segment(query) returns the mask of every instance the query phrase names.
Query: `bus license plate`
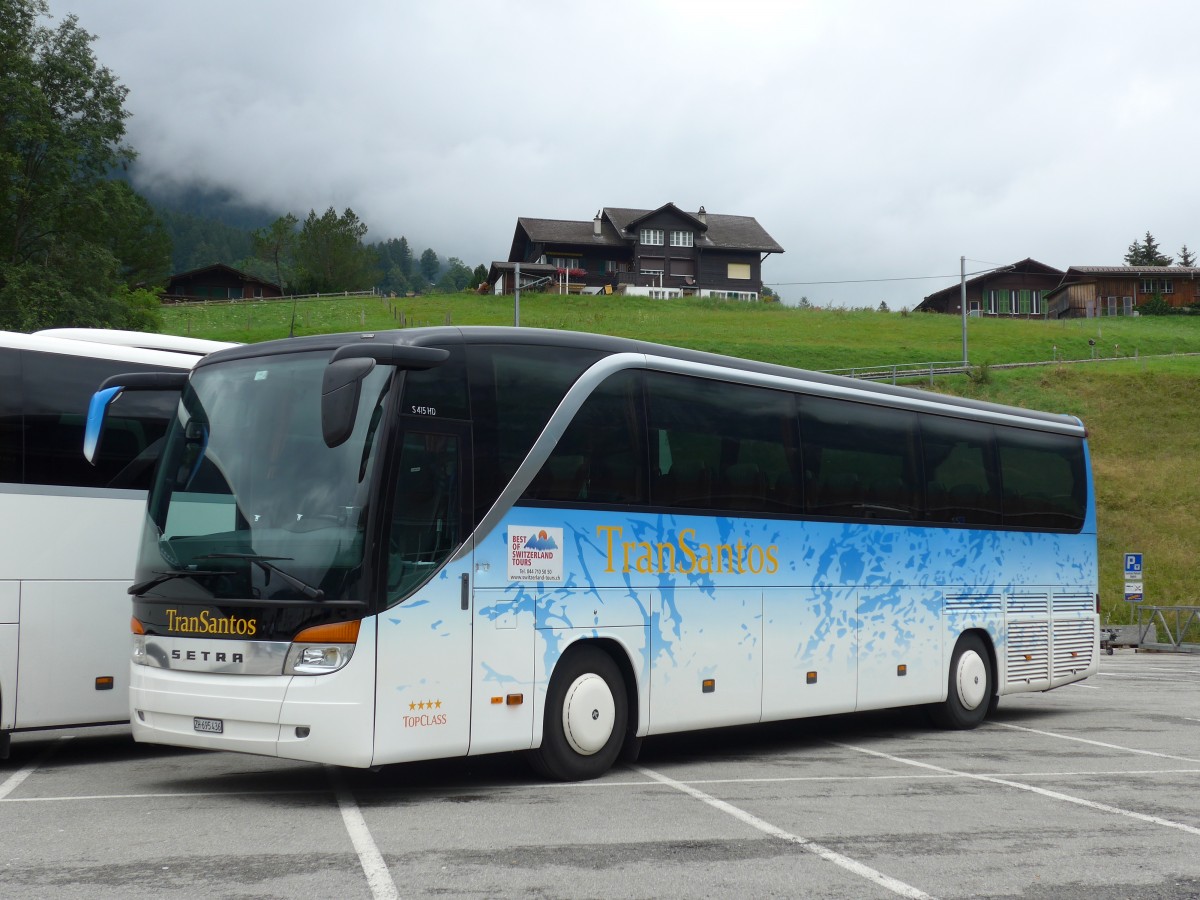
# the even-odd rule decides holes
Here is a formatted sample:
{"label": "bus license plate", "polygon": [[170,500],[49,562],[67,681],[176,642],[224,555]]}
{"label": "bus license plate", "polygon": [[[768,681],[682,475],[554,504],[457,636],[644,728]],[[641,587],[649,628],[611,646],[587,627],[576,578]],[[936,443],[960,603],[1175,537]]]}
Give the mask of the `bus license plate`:
{"label": "bus license plate", "polygon": [[223,734],[223,720],[217,719],[194,717],[194,731],[199,732],[217,734]]}

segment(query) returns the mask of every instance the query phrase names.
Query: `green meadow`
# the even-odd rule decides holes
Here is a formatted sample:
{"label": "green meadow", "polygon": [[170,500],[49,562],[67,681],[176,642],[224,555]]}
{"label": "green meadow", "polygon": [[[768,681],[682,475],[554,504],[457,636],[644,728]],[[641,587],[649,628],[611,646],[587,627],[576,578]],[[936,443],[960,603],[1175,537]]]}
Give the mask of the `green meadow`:
{"label": "green meadow", "polygon": [[[1062,321],[971,319],[968,323],[968,352],[973,374],[936,377],[933,390],[1080,416],[1089,429],[1098,511],[1102,606],[1106,622],[1129,622],[1132,610],[1123,600],[1123,552],[1142,551],[1148,604],[1200,605],[1193,583],[1200,542],[1195,513],[1200,496],[1200,365],[1200,352],[1200,318],[1178,316]],[[641,298],[524,294],[521,299],[521,325],[612,334],[801,367],[826,370],[962,359],[961,319],[952,316],[829,309],[798,309],[769,304],[698,300],[656,301]],[[513,324],[513,298],[462,294],[401,298],[361,297],[298,301],[294,306],[295,335],[446,324],[507,326]],[[238,303],[164,307],[165,333],[248,343],[286,336],[293,321],[292,302],[244,301]],[[998,370],[1003,363],[1056,361],[1056,365]],[[928,377],[912,383],[928,389]]]}

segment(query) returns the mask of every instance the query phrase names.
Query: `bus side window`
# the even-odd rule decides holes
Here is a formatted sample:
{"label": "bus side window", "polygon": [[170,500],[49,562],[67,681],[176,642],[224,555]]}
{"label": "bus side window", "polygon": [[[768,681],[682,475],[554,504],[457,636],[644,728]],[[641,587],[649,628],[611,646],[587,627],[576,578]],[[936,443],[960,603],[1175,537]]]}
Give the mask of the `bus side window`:
{"label": "bus side window", "polygon": [[924,415],[921,421],[921,428],[926,482],[927,514],[930,521],[954,524],[999,524],[1001,520],[999,477],[994,444],[994,429],[991,425],[943,416]]}
{"label": "bus side window", "polygon": [[1078,440],[1066,436],[1015,428],[1005,428],[997,433],[1003,494],[1004,523],[1016,527],[1077,531],[1082,527],[1086,512],[1086,477],[1082,446]]}
{"label": "bus side window", "polygon": [[23,396],[20,377],[20,350],[0,348],[0,396],[0,483],[21,483],[23,479],[23,418],[22,414]]}
{"label": "bus side window", "polygon": [[434,572],[461,541],[459,487],[461,483],[459,441],[454,435],[413,431],[405,433],[400,455],[389,536],[387,592],[390,603],[397,602],[409,594]]}
{"label": "bus side window", "polygon": [[552,502],[580,502],[625,505],[639,505],[645,502],[647,494],[646,453],[642,439],[640,374],[631,370],[612,375],[592,393],[582,406],[522,498]]}
{"label": "bus side window", "polygon": [[917,451],[917,418],[914,412],[831,398],[806,396],[800,399],[801,437],[806,471],[805,508],[810,514],[840,518],[909,520],[922,518],[924,491],[916,476],[920,469]]}
{"label": "bus side window", "polygon": [[[25,483],[104,488],[144,451],[162,436],[179,396],[170,392],[131,392],[119,398],[112,407],[94,467],[82,455],[83,431],[90,397],[102,381],[110,375],[147,368],[133,364],[66,355],[23,351],[23,362]],[[145,468],[137,483],[121,485],[141,489],[148,487],[150,468]]]}
{"label": "bus side window", "polygon": [[716,383],[707,379],[653,372],[647,379],[648,411],[651,438],[653,483],[650,497],[655,506],[710,509],[736,513],[799,512],[796,474],[799,438],[795,422],[795,396],[788,392],[737,384]]}

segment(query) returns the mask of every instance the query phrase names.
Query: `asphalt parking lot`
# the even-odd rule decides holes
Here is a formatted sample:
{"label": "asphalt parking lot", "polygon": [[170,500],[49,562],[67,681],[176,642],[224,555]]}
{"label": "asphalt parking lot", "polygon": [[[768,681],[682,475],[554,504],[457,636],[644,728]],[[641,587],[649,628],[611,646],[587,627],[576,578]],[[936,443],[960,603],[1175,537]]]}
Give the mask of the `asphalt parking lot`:
{"label": "asphalt parking lot", "polygon": [[595,783],[543,784],[513,755],[391,767],[375,773],[260,758],[135,745],[122,728],[16,735],[11,759],[0,763],[0,897],[20,897],[507,897],[806,897],[1200,898],[1200,655],[1118,653],[1101,658],[1101,674],[1084,683],[1045,694],[1004,698],[995,717],[973,733],[935,731],[913,710],[838,717],[649,739],[636,766],[621,765]]}

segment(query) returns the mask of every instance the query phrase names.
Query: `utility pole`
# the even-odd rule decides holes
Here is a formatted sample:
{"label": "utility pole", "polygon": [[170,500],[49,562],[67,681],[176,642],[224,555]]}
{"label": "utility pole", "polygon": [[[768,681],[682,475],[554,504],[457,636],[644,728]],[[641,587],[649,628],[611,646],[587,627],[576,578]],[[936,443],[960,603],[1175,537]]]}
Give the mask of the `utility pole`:
{"label": "utility pole", "polygon": [[514,327],[519,327],[520,291],[520,264],[518,261],[515,265],[514,304]]}
{"label": "utility pole", "polygon": [[962,326],[962,358],[964,369],[968,366],[967,314],[966,305],[966,287],[965,264],[965,256],[960,256],[960,277],[961,281],[960,298],[960,302]]}

